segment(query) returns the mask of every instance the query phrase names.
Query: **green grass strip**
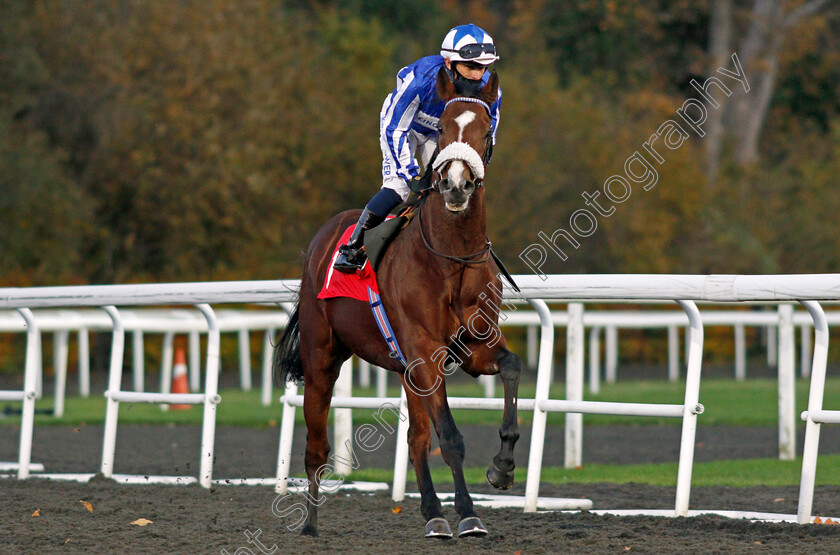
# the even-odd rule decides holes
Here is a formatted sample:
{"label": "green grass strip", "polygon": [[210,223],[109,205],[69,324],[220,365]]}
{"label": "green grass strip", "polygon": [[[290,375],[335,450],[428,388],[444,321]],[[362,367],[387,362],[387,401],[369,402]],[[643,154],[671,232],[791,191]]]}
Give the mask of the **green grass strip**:
{"label": "green grass strip", "polygon": [[[801,474],[801,459],[786,461],[775,459],[749,459],[743,460],[697,463],[693,465],[692,486],[723,486],[738,487],[761,486],[799,486]],[[540,482],[558,485],[576,483],[634,483],[676,487],[678,463],[665,463],[618,466],[594,464],[575,469],[553,466],[542,468]],[[840,455],[823,455],[819,458],[816,480],[817,485],[840,485]],[[393,470],[360,468],[351,475],[352,480],[393,482]],[[469,484],[485,483],[485,468],[467,468],[464,473]],[[434,483],[452,483],[452,476],[448,468],[436,467],[431,471]],[[517,482],[525,483],[527,473],[524,469],[517,469]],[[413,472],[409,471],[409,480],[414,481]]]}
{"label": "green grass strip", "polygon": [[[707,409],[699,418],[699,426],[731,425],[736,426],[776,426],[778,422],[778,386],[776,380],[752,379],[739,383],[731,379],[712,379],[701,382],[700,401]],[[278,426],[281,418],[281,408],[278,402],[279,392],[275,391],[271,406],[263,407],[259,391],[222,390],[217,413],[217,424],[261,428]],[[584,398],[588,400],[619,402],[683,404],[685,383],[663,381],[628,381],[602,385],[602,393],[595,396],[585,393]],[[120,403],[120,423],[151,424],[180,423],[201,424],[203,411],[200,405],[189,410],[164,412],[157,405]],[[106,403],[102,395],[88,398],[68,397],[65,402],[65,415],[59,419],[46,415],[36,415],[36,425],[73,425],[103,423]],[[680,425],[682,419],[599,415],[584,415],[585,425],[646,425],[657,424]],[[501,413],[497,411],[453,410],[457,424],[495,424],[501,422]],[[827,379],[823,407],[840,411],[840,378]],[[447,385],[448,396],[482,396],[482,388],[473,382]],[[808,406],[808,380],[798,380],[796,386],[796,410],[798,414]],[[354,424],[374,423],[371,410],[353,410]],[[525,383],[520,388],[520,398],[534,398],[535,384]],[[549,413],[548,425],[561,425],[564,421],[564,413]],[[558,399],[566,398],[562,384],[555,384],[551,390],[551,398]],[[36,409],[50,409],[53,405],[52,397],[36,401]],[[530,425],[533,413],[520,410],[520,425]],[[375,394],[373,388],[354,388],[354,395],[371,396]],[[0,418],[0,424],[19,424],[20,417]],[[296,423],[304,426],[303,411],[297,410]],[[21,403],[3,402],[0,407],[20,408]],[[399,397],[399,390],[395,387],[388,391],[389,396]],[[497,394],[501,396],[501,388],[497,386]]]}

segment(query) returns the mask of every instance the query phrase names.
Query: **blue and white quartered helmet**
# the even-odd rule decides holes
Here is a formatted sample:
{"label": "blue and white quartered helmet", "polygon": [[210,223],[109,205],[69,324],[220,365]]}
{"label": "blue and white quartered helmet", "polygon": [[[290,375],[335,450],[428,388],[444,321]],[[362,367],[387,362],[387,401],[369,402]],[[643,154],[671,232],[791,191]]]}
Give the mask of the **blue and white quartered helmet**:
{"label": "blue and white quartered helmet", "polygon": [[449,59],[453,62],[464,62],[477,63],[483,65],[490,65],[499,59],[492,37],[482,29],[472,23],[455,27],[448,32],[441,45],[441,56]]}

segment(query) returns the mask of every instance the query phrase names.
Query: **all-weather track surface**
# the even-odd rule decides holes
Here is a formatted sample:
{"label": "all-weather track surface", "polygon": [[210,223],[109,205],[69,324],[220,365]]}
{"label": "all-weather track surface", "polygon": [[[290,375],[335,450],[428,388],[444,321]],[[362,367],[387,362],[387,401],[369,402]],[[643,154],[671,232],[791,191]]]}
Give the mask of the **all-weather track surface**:
{"label": "all-weather track surface", "polygon": [[[406,498],[397,510],[387,491],[374,494],[340,493],[330,495],[320,511],[320,538],[302,537],[285,529],[295,517],[277,518],[270,509],[277,496],[269,486],[218,486],[208,491],[196,486],[126,486],[98,477],[85,484],[33,478],[26,481],[0,479],[0,553],[223,553],[247,547],[255,554],[262,550],[248,539],[256,536],[268,553],[276,545],[275,553],[447,553],[451,552],[546,553],[694,553],[769,552],[824,553],[840,552],[840,526],[757,523],[712,516],[681,518],[601,516],[587,513],[554,513],[524,514],[518,509],[477,509],[490,534],[483,538],[428,540],[422,537],[424,523],[419,511],[419,500]],[[201,431],[196,426],[148,426],[124,425],[119,427],[115,466],[116,473],[197,475]],[[584,433],[584,463],[624,464],[677,461],[679,426],[589,426]],[[217,428],[215,478],[271,477],[275,473],[278,429]],[[47,472],[97,472],[101,456],[102,426],[36,427],[32,462],[43,463]],[[595,509],[673,509],[675,488],[634,484],[542,484],[539,495],[591,499]],[[721,509],[796,514],[798,486],[782,487],[692,487],[691,509]],[[697,438],[696,461],[775,456],[777,430],[769,428],[700,427]],[[499,446],[496,426],[461,426],[467,446],[467,466],[485,466]],[[840,517],[840,486],[817,486],[813,514]],[[360,467],[388,468],[393,466],[393,442],[372,453],[358,452]],[[0,461],[15,460],[19,429],[13,426],[0,427]],[[563,429],[552,428],[546,442],[545,465],[562,465]],[[820,453],[840,452],[840,429],[824,426]],[[301,475],[305,430],[296,429],[292,475]],[[526,466],[530,430],[525,425],[516,456],[520,469]],[[498,493],[486,484],[470,486],[474,493]],[[443,510],[454,529],[458,522],[453,506]],[[524,485],[520,480],[510,494],[523,495]],[[145,527],[131,524],[139,519],[151,520]],[[409,470],[409,491],[414,491],[413,472]],[[438,491],[451,491],[451,484],[442,483]],[[279,507],[289,507],[295,498],[287,498]]]}

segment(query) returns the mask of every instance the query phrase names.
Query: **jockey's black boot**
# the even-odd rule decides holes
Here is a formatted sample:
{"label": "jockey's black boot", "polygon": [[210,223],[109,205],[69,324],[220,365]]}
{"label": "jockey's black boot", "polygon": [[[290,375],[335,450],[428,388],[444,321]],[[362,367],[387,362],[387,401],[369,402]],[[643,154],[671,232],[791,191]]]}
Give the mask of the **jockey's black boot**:
{"label": "jockey's black boot", "polygon": [[375,214],[365,207],[353,232],[346,245],[339,246],[339,253],[333,265],[335,269],[345,273],[353,273],[361,269],[366,260],[366,255],[364,249],[364,235],[366,231],[375,227],[384,221],[385,219]]}

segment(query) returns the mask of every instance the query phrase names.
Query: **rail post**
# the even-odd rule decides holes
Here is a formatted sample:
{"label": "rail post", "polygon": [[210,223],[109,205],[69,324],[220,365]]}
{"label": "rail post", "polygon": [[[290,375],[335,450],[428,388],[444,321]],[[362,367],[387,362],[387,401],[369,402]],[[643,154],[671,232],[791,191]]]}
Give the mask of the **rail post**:
{"label": "rail post", "polygon": [[829,338],[829,333],[825,314],[822,308],[817,302],[809,301],[800,301],[810,313],[814,323],[815,336],[813,354],[813,366],[811,370],[811,377],[802,464],[797,516],[797,523],[806,524],[810,522],[813,500],[821,423],[814,421],[814,416],[817,412],[822,410]]}
{"label": "rail post", "polygon": [[811,373],[811,349],[811,327],[808,323],[801,325],[801,344],[800,367],[800,374],[802,378],[809,378]]}
{"label": "rail post", "polygon": [[[352,409],[346,408],[333,408],[334,414],[334,442],[335,446],[334,465],[337,473],[348,477],[353,470],[351,464],[353,458],[352,449],[352,435],[353,431],[352,420]],[[334,387],[334,397],[352,397],[352,363],[353,357],[349,357],[342,365]]]}
{"label": "rail post", "polygon": [[596,395],[600,393],[600,327],[593,326],[590,331],[589,338],[589,364],[590,370],[589,375],[590,393]]}
{"label": "rail post", "polygon": [[289,402],[289,397],[297,395],[298,387],[294,382],[287,382],[285,385],[285,393],[282,400],[282,416],[278,454],[277,479],[275,488],[275,492],[279,494],[283,494],[287,493],[291,459],[295,420],[296,407]]}
{"label": "rail post", "polygon": [[397,443],[395,453],[395,462],[393,482],[392,500],[395,502],[400,502],[404,499],[407,479],[407,471],[409,459],[408,446],[408,431],[409,425],[406,393],[402,388],[399,407],[400,416],[397,428]]}
{"label": "rail post", "polygon": [[41,336],[32,312],[27,308],[18,308],[18,313],[23,317],[27,327],[27,335],[23,400],[19,449],[19,459],[17,473],[17,479],[26,479],[30,473],[30,468],[34,421],[34,405],[37,395],[36,388],[39,360],[41,348]]}
{"label": "rail post", "polygon": [[263,406],[269,406],[271,402],[272,388],[272,343],[275,329],[266,329],[264,333],[263,347],[262,370],[261,375],[262,379],[261,388],[261,402]]}
{"label": "rail post", "polygon": [[252,387],[251,376],[250,336],[249,330],[246,328],[238,330],[239,361],[240,371],[240,386],[242,391],[250,391]]}
{"label": "rail post", "polygon": [[689,317],[689,329],[686,383],[681,440],[675,506],[675,516],[687,516],[689,501],[697,422],[697,415],[703,412],[703,407],[699,403],[699,389],[700,385],[704,331],[700,313],[694,301],[677,301]]}
{"label": "rail post", "polygon": [[771,368],[776,368],[778,361],[778,338],[776,326],[770,326],[766,327],[767,351],[767,365]]}
{"label": "rail post", "polygon": [[78,330],[78,355],[79,389],[81,397],[87,398],[90,394],[90,365],[89,342],[89,332],[87,328],[83,327]]}
{"label": "rail post", "polygon": [[538,326],[529,325],[526,327],[527,353],[527,366],[530,368],[536,368],[539,354],[538,333],[539,329]]}
{"label": "rail post", "polygon": [[139,329],[133,331],[132,336],[132,358],[133,364],[132,368],[133,382],[133,388],[135,392],[144,392],[144,332]]}
{"label": "rail post", "polygon": [[745,336],[745,328],[743,324],[734,324],[735,356],[735,377],[736,381],[741,382],[745,380],[746,376],[746,359]]}
{"label": "rail post", "polygon": [[[164,334],[163,344],[161,358],[161,364],[160,393],[171,393],[172,377],[174,350],[174,332],[169,331]],[[159,408],[163,411],[169,411],[169,404],[161,404]]]}
{"label": "rail post", "polygon": [[779,319],[778,330],[779,348],[778,371],[779,442],[779,460],[794,460],[796,452],[795,407],[795,367],[793,309],[792,304],[781,304],[778,309]]}
{"label": "rail post", "polygon": [[201,368],[201,359],[200,336],[198,331],[191,331],[189,334],[189,358],[190,386],[192,391],[197,391],[201,390],[200,376]]}
{"label": "rail post", "polygon": [[202,487],[209,489],[211,485],[215,438],[216,411],[217,405],[220,401],[218,394],[218,377],[220,362],[220,332],[217,319],[213,310],[209,304],[199,304],[195,306],[204,316],[208,325],[207,359],[206,366],[204,412],[203,416],[201,454],[199,482]]}
{"label": "rail post", "polygon": [[606,366],[605,373],[605,381],[610,384],[615,383],[617,378],[618,354],[618,331],[616,326],[607,326],[605,333],[605,362]]}
{"label": "rail post", "polygon": [[379,367],[375,367],[376,371],[376,396],[382,398],[387,396],[387,391],[388,371],[383,368]]}
{"label": "rail post", "polygon": [[677,325],[670,325],[668,328],[668,377],[669,381],[674,382],[678,381],[679,377],[679,331]]}
{"label": "rail post", "polygon": [[529,513],[536,512],[538,493],[544,446],[547,412],[539,407],[539,403],[548,399],[549,395],[551,372],[553,361],[554,337],[554,329],[551,315],[544,301],[536,299],[529,299],[530,303],[540,316],[541,324],[541,335],[537,374],[537,381],[528,467],[524,505],[524,512]]}
{"label": "rail post", "polygon": [[371,367],[370,363],[362,359],[359,359],[358,373],[359,375],[359,387],[366,388],[370,386],[370,375]]}
{"label": "rail post", "polygon": [[68,364],[69,344],[69,331],[65,330],[59,330],[54,333],[53,343],[54,347],[53,358],[55,377],[55,388],[54,417],[58,418],[63,416],[64,408],[66,385]]}
{"label": "rail post", "polygon": [[[569,321],[567,328],[566,363],[566,399],[570,401],[583,401],[584,336],[583,317],[583,303],[569,303],[568,307]],[[566,468],[575,468],[581,466],[582,462],[583,422],[583,413],[566,413],[565,422],[565,457],[564,464]]]}
{"label": "rail post", "polygon": [[101,466],[101,474],[108,479],[113,473],[119,406],[119,401],[115,400],[109,393],[119,391],[121,384],[122,370],[124,351],[125,332],[123,322],[118,310],[115,306],[103,306],[103,310],[107,312],[113,323],[111,354],[109,373],[108,391],[106,391],[106,413],[104,429],[103,450]]}

